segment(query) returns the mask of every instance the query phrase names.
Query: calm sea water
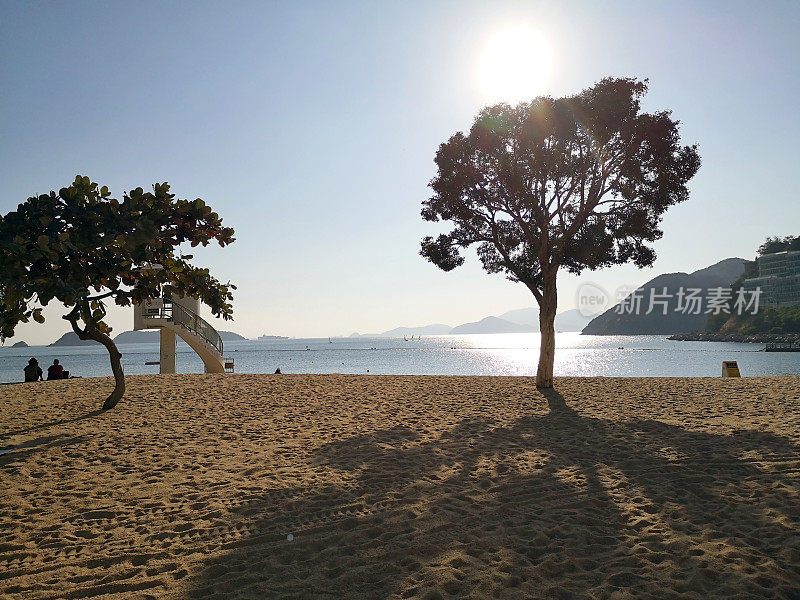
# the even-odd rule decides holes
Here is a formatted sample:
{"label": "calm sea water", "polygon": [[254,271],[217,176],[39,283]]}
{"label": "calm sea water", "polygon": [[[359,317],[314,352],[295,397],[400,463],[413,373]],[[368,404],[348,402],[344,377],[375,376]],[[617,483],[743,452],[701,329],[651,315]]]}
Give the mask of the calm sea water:
{"label": "calm sea water", "polygon": [[[358,338],[304,339],[225,342],[225,355],[234,359],[237,373],[273,373],[277,367],[284,373],[350,373],[460,375],[535,375],[538,359],[539,334],[503,334],[499,335],[448,336],[423,337],[422,341],[406,341],[402,338]],[[720,376],[722,360],[737,360],[743,376],[800,374],[800,353],[763,353],[764,345],[708,342],[672,342],[661,336],[582,336],[577,333],[557,333],[555,375],[562,376]],[[4,347],[0,349],[0,382],[21,381],[23,368],[31,356],[36,357],[44,370],[56,357],[72,374],[86,377],[111,375],[107,352],[101,347],[34,347],[18,349]],[[158,366],[145,365],[146,361],[158,360],[158,344],[120,345],[126,374],[150,374],[158,372]],[[178,371],[182,373],[202,373],[203,365],[195,353],[181,342],[178,352]]]}

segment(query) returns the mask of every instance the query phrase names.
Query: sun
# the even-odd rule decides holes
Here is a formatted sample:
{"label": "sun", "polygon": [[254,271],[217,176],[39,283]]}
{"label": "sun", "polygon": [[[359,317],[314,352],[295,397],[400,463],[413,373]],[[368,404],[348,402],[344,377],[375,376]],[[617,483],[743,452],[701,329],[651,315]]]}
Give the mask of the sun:
{"label": "sun", "polygon": [[491,101],[502,101],[512,103],[530,99],[543,93],[551,75],[553,58],[550,46],[545,38],[535,29],[529,26],[519,25],[497,31],[488,38],[480,53],[477,66],[477,82],[481,93]]}

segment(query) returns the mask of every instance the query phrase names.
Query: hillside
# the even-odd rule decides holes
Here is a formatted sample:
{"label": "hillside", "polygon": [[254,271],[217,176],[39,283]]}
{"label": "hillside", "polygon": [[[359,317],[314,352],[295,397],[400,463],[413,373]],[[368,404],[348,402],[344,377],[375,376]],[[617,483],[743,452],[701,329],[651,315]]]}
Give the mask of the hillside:
{"label": "hillside", "polygon": [[[746,260],[739,258],[728,258],[709,267],[690,273],[675,273],[660,275],[644,284],[637,290],[641,295],[641,307],[638,314],[618,314],[616,305],[595,318],[581,332],[588,335],[618,335],[675,334],[701,330],[705,330],[707,319],[705,298],[707,288],[728,287],[744,273]],[[701,288],[703,300],[700,314],[686,314],[676,310],[678,306],[677,294],[680,289]],[[652,290],[657,294],[661,294],[665,286],[672,297],[668,299],[666,316],[660,305],[655,306],[651,313],[646,315]]]}

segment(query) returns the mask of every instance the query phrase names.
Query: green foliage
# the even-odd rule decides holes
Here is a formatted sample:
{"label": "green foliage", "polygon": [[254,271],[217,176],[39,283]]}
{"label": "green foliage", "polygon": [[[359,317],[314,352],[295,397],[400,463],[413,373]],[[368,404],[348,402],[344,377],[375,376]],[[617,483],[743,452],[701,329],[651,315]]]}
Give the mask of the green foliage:
{"label": "green foliage", "polygon": [[81,319],[88,329],[106,334],[111,330],[104,322],[107,300],[124,307],[160,295],[168,288],[185,295],[198,296],[215,314],[229,320],[232,314],[232,285],[222,284],[205,269],[189,264],[190,257],[177,254],[180,243],[189,242],[192,247],[214,241],[224,246],[234,241],[232,228],[223,227],[221,218],[200,199],[192,201],[176,199],[168,184],[154,184],[152,192],[137,188],[124,195],[121,200],[113,198],[106,186],[99,186],[87,177],[77,176],[73,184],[56,192],[29,198],[16,209],[0,219],[0,335],[11,338],[17,325],[31,320],[44,322],[40,307],[56,300],[72,310],[64,317],[74,324]]}
{"label": "green foliage", "polygon": [[[721,324],[709,318],[708,331],[747,335],[766,333],[786,334],[795,333],[800,333],[800,306],[767,307],[760,309],[757,314],[729,315],[717,315],[722,322]],[[712,325],[718,328],[712,328]]]}
{"label": "green foliage", "polygon": [[706,326],[706,330],[714,333],[719,332],[722,327],[727,323],[731,315],[723,313],[713,314],[709,316]]}
{"label": "green foliage", "polygon": [[746,333],[800,333],[800,306],[784,306],[780,307],[772,307],[766,308],[755,315],[748,315],[743,319],[739,321],[739,326],[742,331]]}
{"label": "green foliage", "polygon": [[649,244],[661,237],[660,218],[669,206],[688,199],[687,183],[701,166],[696,146],[681,146],[677,125],[668,112],[642,113],[639,104],[647,89],[646,81],[607,78],[577,95],[555,99],[543,96],[514,107],[504,103],[481,110],[468,134],[456,133],[438,149],[435,160],[439,171],[430,184],[434,195],[423,204],[422,217],[428,221],[450,221],[454,226],[449,233],[423,239],[420,254],[447,272],[464,262],[459,250],[475,244],[484,269],[527,284],[539,301],[546,273],[562,267],[573,273],[631,261],[640,266],[651,265],[656,255]]}
{"label": "green foliage", "polygon": [[722,312],[710,315],[706,324],[706,330],[715,333],[726,327],[732,316],[736,316],[736,302],[739,291],[743,286],[745,279],[751,278],[757,275],[756,261],[745,261],[743,272],[736,281],[731,284],[732,293],[730,298],[727,303],[728,313]]}
{"label": "green foliage", "polygon": [[777,237],[768,237],[764,243],[758,248],[758,254],[764,256],[762,255],[777,253],[787,251],[795,251],[800,250],[800,236],[788,236],[783,238]]}

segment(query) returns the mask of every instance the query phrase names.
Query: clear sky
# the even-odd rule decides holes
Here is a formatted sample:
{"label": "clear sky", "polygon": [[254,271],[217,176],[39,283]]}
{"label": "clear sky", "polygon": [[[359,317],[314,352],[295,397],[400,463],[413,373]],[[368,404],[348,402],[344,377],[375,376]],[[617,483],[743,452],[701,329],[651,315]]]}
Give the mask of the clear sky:
{"label": "clear sky", "polygon": [[[560,95],[578,92],[607,75],[650,78],[646,110],[670,109],[681,122],[684,142],[699,144],[704,165],[691,183],[692,199],[667,212],[654,268],[619,267],[581,276],[610,290],[622,285],[638,285],[660,273],[695,270],[731,256],[750,258],[767,235],[800,234],[800,199],[797,192],[800,122],[800,2],[432,2],[0,2],[0,212],[8,212],[29,196],[65,186],[80,172],[118,192],[167,180],[179,197],[203,197],[237,232],[236,244],[194,254],[222,280],[236,283],[235,321],[219,327],[254,337],[263,333],[297,336],[329,336],[435,323],[454,325],[536,303],[524,287],[483,272],[473,253],[462,268],[446,274],[418,257],[419,238],[439,230],[419,217],[420,203],[428,197],[437,146],[456,131],[467,129],[481,107],[518,93]],[[494,42],[521,28],[537,37],[519,71],[522,90],[492,81],[499,65],[485,62]],[[47,310],[48,324],[20,326],[16,339],[46,344],[68,329],[56,310]],[[574,307],[578,277],[560,276],[560,310]],[[110,321],[117,332],[132,328],[132,310],[113,311]]]}

